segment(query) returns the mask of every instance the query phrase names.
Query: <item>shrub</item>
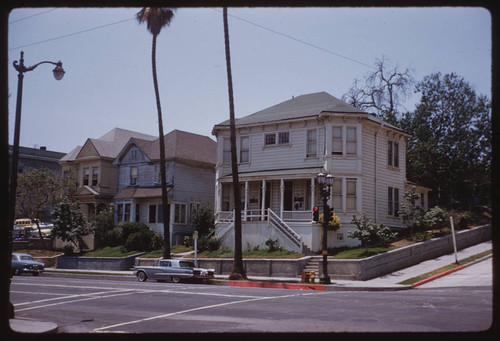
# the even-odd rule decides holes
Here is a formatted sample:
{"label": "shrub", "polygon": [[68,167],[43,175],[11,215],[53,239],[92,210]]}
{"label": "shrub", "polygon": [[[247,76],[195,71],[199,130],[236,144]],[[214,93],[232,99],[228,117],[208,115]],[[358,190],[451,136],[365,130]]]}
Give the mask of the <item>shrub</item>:
{"label": "shrub", "polygon": [[424,225],[429,229],[434,229],[436,228],[441,229],[446,226],[447,220],[447,214],[444,210],[437,206],[434,206],[436,207],[430,209],[423,215],[423,219],[422,220]]}
{"label": "shrub", "polygon": [[273,252],[277,251],[281,248],[278,243],[279,242],[278,238],[274,238],[270,237],[266,240],[265,244],[268,248],[268,252]]}
{"label": "shrub", "polygon": [[134,233],[144,231],[151,231],[148,226],[144,223],[140,222],[122,222],[120,224],[122,235],[123,241],[125,241],[126,242],[129,236]]}
{"label": "shrub", "polygon": [[138,232],[135,232],[129,235],[126,241],[125,245],[126,249],[132,251],[132,250],[139,251],[152,251],[152,241],[154,236],[154,232],[148,229],[149,230],[142,230]]}
{"label": "shrub", "polygon": [[218,250],[220,247],[220,240],[215,236],[210,237],[206,236],[200,236],[198,239],[197,243],[197,247],[199,252],[208,251],[210,252]]}
{"label": "shrub", "polygon": [[348,232],[348,238],[354,238],[359,239],[367,252],[369,244],[374,244],[379,243],[385,246],[389,244],[397,235],[397,233],[392,232],[390,228],[381,224],[377,224],[371,223],[369,218],[367,217],[365,213],[362,213],[362,217],[360,219],[353,215],[352,223],[356,225],[357,229],[356,231]]}
{"label": "shrub", "polygon": [[152,250],[162,250],[163,248],[164,239],[162,235],[158,233],[154,233],[153,237],[152,238]]}
{"label": "shrub", "polygon": [[118,229],[113,229],[111,230],[106,232],[103,241],[104,246],[115,247],[120,245],[123,243],[122,234],[120,230]]}

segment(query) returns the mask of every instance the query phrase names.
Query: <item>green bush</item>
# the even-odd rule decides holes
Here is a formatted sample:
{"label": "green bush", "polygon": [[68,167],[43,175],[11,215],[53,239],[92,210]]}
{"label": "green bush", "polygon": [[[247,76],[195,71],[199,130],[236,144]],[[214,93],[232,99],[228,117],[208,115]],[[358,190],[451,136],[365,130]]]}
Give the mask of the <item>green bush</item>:
{"label": "green bush", "polygon": [[104,237],[103,238],[102,242],[103,246],[115,247],[123,244],[123,241],[121,231],[118,229],[113,229],[106,232]]}
{"label": "green bush", "polygon": [[162,235],[158,233],[154,233],[153,237],[152,238],[152,250],[162,250],[163,248],[164,239]]}
{"label": "green bush", "polygon": [[154,232],[148,229],[149,230],[142,230],[138,232],[135,232],[129,235],[126,241],[125,246],[127,250],[144,251],[152,251],[152,241],[154,236]]}
{"label": "green bush", "polygon": [[274,238],[270,237],[266,240],[265,244],[268,248],[268,252],[273,252],[278,251],[283,248],[281,248],[278,243],[279,242],[278,238]]}

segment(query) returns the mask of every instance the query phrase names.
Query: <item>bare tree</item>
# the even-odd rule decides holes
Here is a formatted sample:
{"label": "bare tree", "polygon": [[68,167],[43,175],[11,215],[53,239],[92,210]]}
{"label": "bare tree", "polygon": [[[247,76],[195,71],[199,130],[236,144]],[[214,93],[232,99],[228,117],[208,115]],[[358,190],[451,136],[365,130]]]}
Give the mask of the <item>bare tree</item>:
{"label": "bare tree", "polygon": [[352,105],[361,110],[366,111],[374,110],[376,115],[388,122],[393,124],[397,122],[399,106],[408,98],[415,82],[413,76],[414,70],[408,67],[404,71],[400,71],[398,65],[391,67],[389,59],[383,56],[382,59],[377,59],[375,63],[375,71],[367,74],[364,81],[356,79],[353,85],[347,93],[343,95],[342,100]]}

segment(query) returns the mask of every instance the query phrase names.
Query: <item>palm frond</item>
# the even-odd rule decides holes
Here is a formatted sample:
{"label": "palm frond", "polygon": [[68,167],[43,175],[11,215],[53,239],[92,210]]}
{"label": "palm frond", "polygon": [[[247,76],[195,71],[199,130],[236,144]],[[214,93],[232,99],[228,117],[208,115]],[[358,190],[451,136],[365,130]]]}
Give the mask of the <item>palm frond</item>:
{"label": "palm frond", "polygon": [[145,7],[135,15],[140,24],[146,22],[148,30],[154,35],[158,35],[163,27],[169,26],[174,16],[175,8],[161,7]]}

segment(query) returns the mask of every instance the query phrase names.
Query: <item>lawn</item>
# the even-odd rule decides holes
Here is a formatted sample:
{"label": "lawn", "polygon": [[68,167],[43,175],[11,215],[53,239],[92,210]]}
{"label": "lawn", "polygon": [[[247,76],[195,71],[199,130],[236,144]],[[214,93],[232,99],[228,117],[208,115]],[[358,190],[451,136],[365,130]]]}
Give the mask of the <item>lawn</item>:
{"label": "lawn", "polygon": [[[291,251],[285,250],[270,252],[266,250],[247,250],[249,249],[243,251],[243,258],[264,259],[262,258],[285,259],[295,259],[300,258],[305,256],[304,254]],[[235,253],[231,250],[226,248],[221,248],[213,252],[205,251],[198,253],[197,258],[233,258]],[[193,254],[186,256],[192,258]]]}
{"label": "lawn", "polygon": [[328,257],[331,259],[361,259],[392,250],[394,248],[388,247],[372,247],[367,250],[363,247],[359,248],[354,248],[341,251],[334,255]]}

